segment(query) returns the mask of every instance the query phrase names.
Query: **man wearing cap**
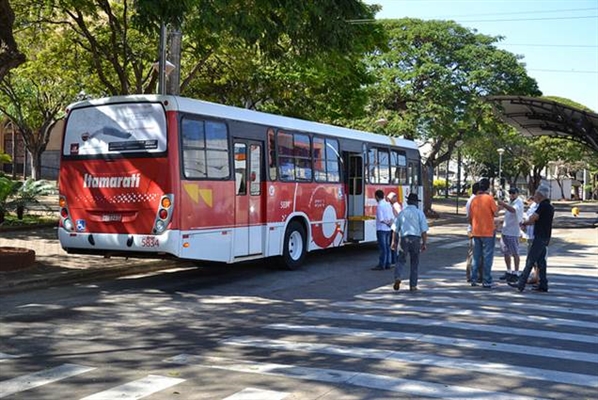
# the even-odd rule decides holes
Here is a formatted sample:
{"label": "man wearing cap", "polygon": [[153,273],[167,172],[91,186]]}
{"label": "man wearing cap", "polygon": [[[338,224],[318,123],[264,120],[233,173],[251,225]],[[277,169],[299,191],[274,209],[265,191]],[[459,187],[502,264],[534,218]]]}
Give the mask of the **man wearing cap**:
{"label": "man wearing cap", "polygon": [[[391,241],[394,236],[396,231],[396,227],[394,222],[396,218],[402,210],[402,204],[398,200],[397,196],[394,192],[390,192],[387,196],[387,201],[391,204],[394,216],[393,220],[393,224],[391,226]],[[391,249],[391,263],[393,266],[396,265],[397,257],[397,253],[396,249]]]}
{"label": "man wearing cap", "polygon": [[[515,186],[508,190],[510,202],[505,202],[499,199],[498,202],[499,208],[505,210],[504,219],[502,227],[501,240],[501,249],[503,253],[507,271],[500,278],[501,280],[514,281],[518,279],[520,262],[519,249],[519,239],[521,235],[521,230],[520,225],[523,220],[523,211],[524,207],[522,201],[519,197],[519,191]],[[513,265],[514,269],[511,268],[511,255],[513,258]]]}
{"label": "man wearing cap", "polygon": [[538,205],[537,209],[526,221],[521,224],[522,228],[526,227],[530,225],[534,225],[534,237],[526,259],[526,265],[517,282],[508,282],[509,285],[515,287],[521,292],[525,290],[525,287],[533,265],[537,263],[539,278],[539,285],[532,290],[543,292],[548,292],[547,269],[546,250],[550,240],[552,231],[552,225],[554,214],[554,208],[551,204],[549,198],[549,188],[542,186],[535,191],[534,200]]}
{"label": "man wearing cap", "polygon": [[471,286],[478,286],[478,284],[473,278],[477,276],[479,269],[483,267],[483,287],[488,289],[492,288],[492,278],[491,273],[494,255],[495,237],[495,228],[494,219],[497,215],[498,209],[493,197],[488,192],[490,185],[488,178],[484,178],[479,181],[479,192],[472,200],[468,216],[472,229],[472,234],[474,247],[473,260],[471,274],[472,279]]}
{"label": "man wearing cap", "polygon": [[393,287],[395,291],[400,289],[401,279],[404,266],[405,268],[407,254],[409,254],[410,260],[410,273],[409,282],[411,291],[417,291],[419,258],[419,253],[426,250],[428,225],[425,215],[417,206],[419,200],[416,193],[410,193],[407,198],[407,205],[399,214],[394,222],[396,229],[391,248],[399,250],[394,274],[395,280]]}

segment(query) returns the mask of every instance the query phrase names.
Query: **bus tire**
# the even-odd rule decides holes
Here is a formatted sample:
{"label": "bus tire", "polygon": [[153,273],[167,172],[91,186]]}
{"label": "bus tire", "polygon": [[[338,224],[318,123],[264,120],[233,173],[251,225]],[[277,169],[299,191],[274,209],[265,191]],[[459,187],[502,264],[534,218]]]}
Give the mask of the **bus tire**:
{"label": "bus tire", "polygon": [[299,268],[302,264],[306,255],[306,234],[305,229],[302,224],[297,221],[291,221],[287,227],[284,238],[282,260],[282,265],[285,269],[292,270]]}

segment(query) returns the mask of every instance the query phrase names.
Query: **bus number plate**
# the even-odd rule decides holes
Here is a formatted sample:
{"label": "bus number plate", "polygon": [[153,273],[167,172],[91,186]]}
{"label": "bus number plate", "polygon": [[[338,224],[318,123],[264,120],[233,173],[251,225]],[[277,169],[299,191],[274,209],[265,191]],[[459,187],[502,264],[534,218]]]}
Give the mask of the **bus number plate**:
{"label": "bus number plate", "polygon": [[118,214],[103,214],[102,217],[102,221],[105,222],[120,222],[122,219],[122,215]]}
{"label": "bus number plate", "polygon": [[159,241],[156,237],[152,236],[146,236],[142,238],[141,243],[142,247],[151,248],[155,247],[159,247]]}

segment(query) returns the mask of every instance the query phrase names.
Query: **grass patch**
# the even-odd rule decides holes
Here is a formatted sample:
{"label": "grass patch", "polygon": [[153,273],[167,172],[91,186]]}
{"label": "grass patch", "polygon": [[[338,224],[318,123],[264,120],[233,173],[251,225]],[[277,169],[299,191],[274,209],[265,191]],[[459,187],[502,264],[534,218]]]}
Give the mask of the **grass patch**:
{"label": "grass patch", "polygon": [[58,219],[57,217],[48,215],[28,214],[24,215],[22,220],[19,220],[15,214],[5,214],[5,221],[0,225],[0,229],[5,228],[3,229],[9,228],[34,226],[44,224],[57,223]]}

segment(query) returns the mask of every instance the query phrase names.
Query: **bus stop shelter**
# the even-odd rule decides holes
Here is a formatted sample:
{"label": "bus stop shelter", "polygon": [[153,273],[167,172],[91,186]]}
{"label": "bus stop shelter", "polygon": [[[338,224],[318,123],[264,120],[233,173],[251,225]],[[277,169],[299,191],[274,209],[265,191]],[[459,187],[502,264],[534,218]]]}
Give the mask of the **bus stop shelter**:
{"label": "bus stop shelter", "polygon": [[569,139],[583,144],[598,152],[598,114],[582,110],[559,103],[552,100],[533,97],[515,96],[490,96],[486,99],[491,103],[502,120],[515,128],[524,136],[532,137],[544,135]]}

